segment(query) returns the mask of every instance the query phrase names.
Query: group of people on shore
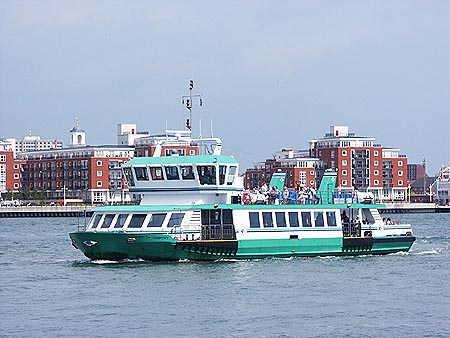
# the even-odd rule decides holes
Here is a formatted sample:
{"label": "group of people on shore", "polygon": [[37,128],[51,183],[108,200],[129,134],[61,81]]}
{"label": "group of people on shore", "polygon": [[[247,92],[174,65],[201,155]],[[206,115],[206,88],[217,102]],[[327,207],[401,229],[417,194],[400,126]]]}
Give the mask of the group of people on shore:
{"label": "group of people on shore", "polygon": [[259,188],[244,191],[242,198],[242,203],[245,204],[313,204],[317,203],[316,191],[312,188],[300,186],[298,189],[290,189],[285,186],[283,190],[279,190],[276,186],[270,187],[265,183]]}

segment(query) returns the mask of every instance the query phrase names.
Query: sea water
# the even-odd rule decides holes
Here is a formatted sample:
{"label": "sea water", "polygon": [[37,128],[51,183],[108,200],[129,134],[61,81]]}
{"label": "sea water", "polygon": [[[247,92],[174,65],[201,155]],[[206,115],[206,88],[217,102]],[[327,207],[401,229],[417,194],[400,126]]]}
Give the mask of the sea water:
{"label": "sea water", "polygon": [[118,262],[104,261],[91,262],[71,246],[68,233],[77,229],[78,220],[74,218],[30,218],[0,219],[0,337],[311,337],[441,337],[450,335],[450,214],[402,214],[393,216],[394,220],[411,223],[417,239],[410,252],[378,256],[271,259],[237,261],[156,263],[139,261]]}

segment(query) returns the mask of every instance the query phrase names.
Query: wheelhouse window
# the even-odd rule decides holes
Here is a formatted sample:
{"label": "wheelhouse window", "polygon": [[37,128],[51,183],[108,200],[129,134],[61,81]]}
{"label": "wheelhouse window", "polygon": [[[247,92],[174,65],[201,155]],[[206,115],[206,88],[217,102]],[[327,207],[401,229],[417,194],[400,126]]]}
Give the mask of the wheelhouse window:
{"label": "wheelhouse window", "polygon": [[262,213],[263,219],[263,225],[265,228],[267,227],[271,227],[275,226],[273,224],[272,212],[264,212]]}
{"label": "wheelhouse window", "polygon": [[148,227],[161,227],[163,223],[166,216],[166,213],[160,213],[158,214],[152,214],[149,222],[147,226]]}
{"label": "wheelhouse window", "polygon": [[229,175],[227,177],[227,185],[233,185],[237,169],[237,167],[235,166],[230,166],[229,171]]}
{"label": "wheelhouse window", "polygon": [[301,212],[302,224],[303,227],[312,227],[311,218],[311,213],[309,212]]}
{"label": "wheelhouse window", "polygon": [[250,212],[249,215],[250,228],[260,228],[259,212]]}
{"label": "wheelhouse window", "polygon": [[135,175],[137,181],[148,181],[149,179],[148,171],[146,167],[134,167]]}
{"label": "wheelhouse window", "polygon": [[135,183],[131,172],[131,168],[123,168],[124,175],[126,179],[128,185],[131,186],[135,186]]}
{"label": "wheelhouse window", "polygon": [[119,215],[116,221],[114,228],[122,228],[125,224],[126,220],[128,216],[128,214],[119,214]]}
{"label": "wheelhouse window", "polygon": [[182,222],[184,215],[184,213],[172,213],[172,214],[169,220],[167,227],[169,227],[180,226]]}
{"label": "wheelhouse window", "polygon": [[277,227],[285,227],[287,226],[286,222],[285,213],[283,212],[275,212],[276,220]]}
{"label": "wheelhouse window", "polygon": [[316,227],[324,227],[324,221],[323,212],[314,212],[315,226]]}
{"label": "wheelhouse window", "polygon": [[91,223],[90,229],[91,227],[91,229],[95,229],[97,227],[102,216],[101,214],[97,214],[92,218]]}
{"label": "wheelhouse window", "polygon": [[179,176],[178,169],[176,166],[167,166],[165,167],[166,175],[167,180],[179,180]]}
{"label": "wheelhouse window", "polygon": [[224,185],[225,184],[226,170],[227,167],[223,165],[220,165],[219,168],[219,183],[220,185]]}
{"label": "wheelhouse window", "polygon": [[187,165],[186,166],[182,166],[180,167],[182,179],[185,180],[193,180],[195,179],[194,175],[194,171],[193,166]]}
{"label": "wheelhouse window", "polygon": [[215,166],[208,166],[204,165],[206,166],[198,166],[197,169],[200,182],[201,185],[215,185],[216,183],[216,170]]}
{"label": "wheelhouse window", "polygon": [[336,217],[335,212],[326,212],[327,222],[328,226],[331,227],[337,226]]}
{"label": "wheelhouse window", "polygon": [[141,228],[145,219],[147,215],[145,214],[133,214],[129,224],[128,223],[128,228]]}
{"label": "wheelhouse window", "polygon": [[298,214],[297,212],[289,212],[288,215],[289,215],[289,219],[290,227],[299,227],[299,223]]}
{"label": "wheelhouse window", "polygon": [[151,167],[150,170],[152,180],[162,180],[164,179],[162,171],[162,167]]}
{"label": "wheelhouse window", "polygon": [[115,215],[113,214],[106,214],[104,218],[103,225],[102,223],[101,228],[109,228],[113,220]]}

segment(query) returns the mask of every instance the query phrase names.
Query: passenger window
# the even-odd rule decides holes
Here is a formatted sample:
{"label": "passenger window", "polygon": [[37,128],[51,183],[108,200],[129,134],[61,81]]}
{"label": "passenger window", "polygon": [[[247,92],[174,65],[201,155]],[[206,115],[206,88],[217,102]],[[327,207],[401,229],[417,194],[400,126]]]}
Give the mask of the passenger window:
{"label": "passenger window", "polygon": [[131,186],[135,186],[135,183],[131,172],[131,168],[123,168],[124,175],[126,179],[128,185]]}
{"label": "passenger window", "polygon": [[299,223],[298,214],[297,212],[289,212],[288,215],[289,215],[289,219],[290,227],[299,227]]}
{"label": "passenger window", "polygon": [[328,226],[330,227],[337,226],[336,217],[335,212],[326,212],[327,222]]}
{"label": "passenger window", "polygon": [[324,227],[324,223],[323,212],[314,212],[315,223],[315,227]]}
{"label": "passenger window", "polygon": [[148,171],[146,167],[134,167],[135,174],[136,180],[141,181],[147,181],[149,180]]}
{"label": "passenger window", "polygon": [[92,218],[91,223],[91,229],[95,229],[97,227],[102,216],[101,214],[97,214]]}
{"label": "passenger window", "polygon": [[145,214],[133,214],[130,222],[128,226],[128,228],[141,228],[145,219],[147,215]]}
{"label": "passenger window", "polygon": [[113,214],[106,214],[103,223],[101,226],[101,228],[109,228],[113,220],[115,215]]}
{"label": "passenger window", "polygon": [[180,226],[182,222],[184,215],[184,213],[172,213],[172,214],[169,220],[167,227],[169,227]]}
{"label": "passenger window", "polygon": [[177,167],[175,166],[167,166],[165,167],[166,175],[167,180],[179,180],[179,176]]}
{"label": "passenger window", "polygon": [[286,223],[285,213],[283,212],[276,212],[275,215],[276,215],[276,219],[277,227],[285,227],[287,226]]}
{"label": "passenger window", "polygon": [[152,214],[148,225],[147,227],[161,227],[163,223],[166,216],[165,212],[161,214]]}
{"label": "passenger window", "polygon": [[185,180],[193,180],[195,179],[194,174],[194,170],[192,166],[182,166],[180,167],[181,171],[182,179]]}
{"label": "passenger window", "polygon": [[263,219],[263,226],[266,227],[271,227],[275,226],[273,224],[272,212],[264,212],[262,213]]}
{"label": "passenger window", "polygon": [[311,220],[311,213],[309,212],[301,212],[302,222],[302,226],[305,227],[312,227]]}
{"label": "passenger window", "polygon": [[114,228],[122,228],[124,225],[128,216],[128,214],[120,214],[118,217],[115,225]]}
{"label": "passenger window", "polygon": [[216,173],[215,166],[198,166],[197,169],[199,177],[200,183],[200,184],[204,185],[208,185],[210,184],[215,185],[216,183]]}
{"label": "passenger window", "polygon": [[160,167],[151,167],[150,169],[152,180],[163,180],[162,168]]}
{"label": "passenger window", "polygon": [[249,214],[250,228],[260,228],[259,213],[255,212],[250,212]]}

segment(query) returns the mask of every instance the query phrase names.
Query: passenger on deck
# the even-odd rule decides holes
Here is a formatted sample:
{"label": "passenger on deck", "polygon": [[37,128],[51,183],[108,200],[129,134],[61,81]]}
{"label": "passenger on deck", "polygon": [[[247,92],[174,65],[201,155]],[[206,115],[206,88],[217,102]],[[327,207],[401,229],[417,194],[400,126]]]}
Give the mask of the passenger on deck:
{"label": "passenger on deck", "polygon": [[278,190],[276,186],[273,186],[271,190],[269,196],[270,194],[270,204],[275,204],[275,202],[277,199],[279,191]]}
{"label": "passenger on deck", "polygon": [[345,224],[349,224],[350,221],[348,216],[346,215],[346,211],[344,210],[341,215],[342,222]]}
{"label": "passenger on deck", "polygon": [[288,188],[285,186],[282,194],[283,204],[288,204],[289,192]]}

